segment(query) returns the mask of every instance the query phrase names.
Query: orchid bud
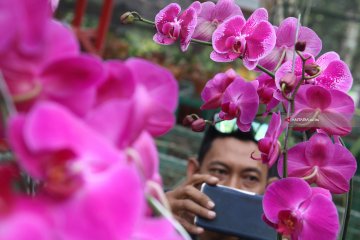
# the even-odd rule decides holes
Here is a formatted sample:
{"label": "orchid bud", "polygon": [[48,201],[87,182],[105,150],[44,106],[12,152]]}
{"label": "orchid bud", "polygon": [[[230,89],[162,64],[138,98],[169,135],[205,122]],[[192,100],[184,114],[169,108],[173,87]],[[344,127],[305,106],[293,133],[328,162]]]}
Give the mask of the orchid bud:
{"label": "orchid bud", "polygon": [[295,50],[302,52],[305,50],[306,46],[306,42],[304,41],[299,41],[297,42],[296,42],[295,46]]}
{"label": "orchid bud", "polygon": [[286,92],[290,92],[294,89],[296,82],[296,77],[294,73],[287,73],[280,81],[280,85],[285,84],[286,86],[285,90]]}
{"label": "orchid bud", "polygon": [[185,126],[190,126],[196,119],[192,116],[194,115],[188,115],[183,119],[182,124]]}
{"label": "orchid bud", "polygon": [[133,14],[131,12],[128,12],[124,13],[122,16],[121,14],[120,21],[123,24],[129,24],[133,23],[135,18]]}
{"label": "orchid bud", "polygon": [[204,119],[200,118],[196,120],[191,124],[191,127],[192,131],[197,132],[203,132],[205,129],[206,125],[206,121]]}
{"label": "orchid bud", "polygon": [[313,76],[319,73],[320,69],[320,68],[317,64],[313,63],[309,64],[306,64],[304,67],[305,72],[310,76]]}

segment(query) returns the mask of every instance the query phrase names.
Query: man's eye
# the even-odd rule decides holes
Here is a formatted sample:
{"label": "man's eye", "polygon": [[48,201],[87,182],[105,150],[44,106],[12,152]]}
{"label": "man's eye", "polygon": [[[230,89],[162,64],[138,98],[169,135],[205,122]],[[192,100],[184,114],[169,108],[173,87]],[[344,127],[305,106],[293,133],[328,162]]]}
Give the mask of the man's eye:
{"label": "man's eye", "polygon": [[249,175],[247,176],[245,176],[245,180],[252,183],[257,182],[259,182],[259,178],[257,176]]}
{"label": "man's eye", "polygon": [[223,169],[211,169],[209,170],[211,174],[216,175],[226,175],[227,174],[227,170]]}

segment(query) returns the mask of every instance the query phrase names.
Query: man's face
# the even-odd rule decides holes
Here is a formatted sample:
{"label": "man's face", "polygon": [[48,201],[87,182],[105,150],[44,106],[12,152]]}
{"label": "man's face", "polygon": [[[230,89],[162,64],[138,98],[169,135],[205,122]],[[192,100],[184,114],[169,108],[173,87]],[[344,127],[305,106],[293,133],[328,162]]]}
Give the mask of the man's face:
{"label": "man's face", "polygon": [[219,184],[243,190],[254,192],[260,194],[264,193],[267,182],[267,174],[268,170],[267,166],[261,163],[261,161],[257,161],[250,158],[252,151],[258,151],[256,143],[249,141],[241,141],[231,137],[227,137],[225,138],[218,138],[213,141],[209,150],[206,154],[200,167],[200,173],[210,174],[220,179],[220,183]]}
{"label": "man's face", "polygon": [[[225,138],[218,138],[213,141],[209,150],[206,154],[200,167],[200,173],[213,175],[220,179],[219,184],[243,190],[254,192],[260,194],[264,193],[267,182],[267,174],[268,170],[267,166],[261,163],[261,161],[256,161],[250,158],[252,151],[258,151],[257,145],[251,141],[241,141],[231,137],[227,137]],[[210,231],[206,231],[198,237],[201,240],[239,240],[239,237],[228,236]]]}

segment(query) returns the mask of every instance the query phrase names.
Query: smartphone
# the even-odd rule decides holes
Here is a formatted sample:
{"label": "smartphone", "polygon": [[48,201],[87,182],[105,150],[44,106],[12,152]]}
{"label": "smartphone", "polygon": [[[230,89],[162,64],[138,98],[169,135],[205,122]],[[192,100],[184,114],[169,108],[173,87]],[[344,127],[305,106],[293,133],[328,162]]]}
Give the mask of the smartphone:
{"label": "smartphone", "polygon": [[262,205],[262,196],[257,194],[232,188],[220,185],[215,186],[211,186],[205,183],[201,186],[201,191],[207,195],[215,204],[214,210],[216,213],[215,219],[210,220],[199,217],[195,217],[195,224],[207,230],[226,234],[238,237],[242,239],[257,240],[272,240],[276,239],[276,231],[265,223],[262,219],[263,210]]}

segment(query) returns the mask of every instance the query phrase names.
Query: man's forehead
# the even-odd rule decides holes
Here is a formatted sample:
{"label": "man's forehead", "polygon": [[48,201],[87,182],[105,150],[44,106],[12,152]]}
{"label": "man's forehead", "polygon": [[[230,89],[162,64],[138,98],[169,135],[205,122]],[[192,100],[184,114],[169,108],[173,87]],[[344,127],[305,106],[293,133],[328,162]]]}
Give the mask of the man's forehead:
{"label": "man's forehead", "polygon": [[256,154],[258,152],[257,143],[250,141],[241,141],[235,138],[218,138],[214,140],[211,147],[208,152],[205,156],[203,163],[209,164],[212,162],[221,162],[225,164],[231,164],[231,165],[235,164],[238,166],[249,167],[253,167],[261,169],[267,169],[266,165],[263,165],[260,161],[256,161],[251,158],[251,153],[255,151]]}

